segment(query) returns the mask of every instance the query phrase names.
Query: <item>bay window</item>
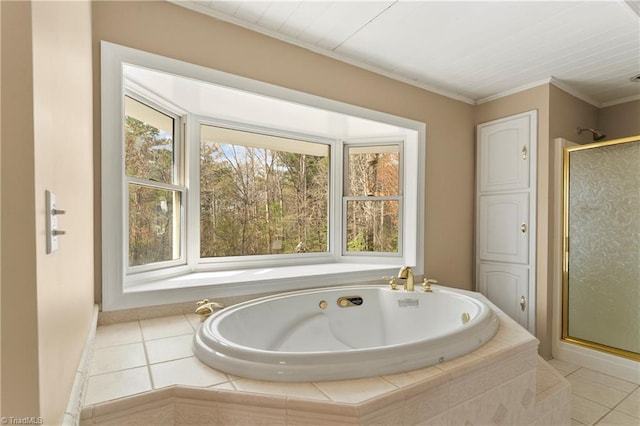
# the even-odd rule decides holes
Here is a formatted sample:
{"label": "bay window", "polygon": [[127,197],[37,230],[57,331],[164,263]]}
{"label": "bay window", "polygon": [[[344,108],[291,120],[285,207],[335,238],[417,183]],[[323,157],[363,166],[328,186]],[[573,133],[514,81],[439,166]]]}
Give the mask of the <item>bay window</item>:
{"label": "bay window", "polygon": [[103,310],[108,310],[193,300],[360,282],[379,282],[383,275],[394,274],[401,265],[412,265],[417,275],[422,274],[424,197],[424,124],[304,94],[112,44],[102,42],[102,230]]}

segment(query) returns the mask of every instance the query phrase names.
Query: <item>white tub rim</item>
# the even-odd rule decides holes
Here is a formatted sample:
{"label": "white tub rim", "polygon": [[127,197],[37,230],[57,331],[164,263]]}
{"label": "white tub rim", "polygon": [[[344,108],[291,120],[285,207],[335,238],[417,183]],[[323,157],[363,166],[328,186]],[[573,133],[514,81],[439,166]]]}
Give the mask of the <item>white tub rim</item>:
{"label": "white tub rim", "polygon": [[[491,306],[471,292],[438,286],[434,287],[434,292],[451,293],[457,296],[462,296],[480,308],[480,315],[469,321],[470,327],[461,328],[445,334],[421,340],[391,345],[333,351],[319,351],[297,352],[273,351],[236,344],[225,339],[221,342],[211,341],[212,337],[208,335],[208,325],[213,324],[216,318],[224,317],[224,311],[228,309],[227,315],[244,308],[278,298],[338,291],[347,292],[369,289],[386,289],[390,291],[387,286],[350,285],[344,286],[324,287],[272,295],[244,302],[225,309],[213,315],[199,328],[194,337],[193,350],[198,359],[211,367],[227,373],[259,380],[301,382],[350,379],[377,376],[413,370],[448,361],[471,352],[491,340],[498,330],[499,321]],[[371,372],[363,365],[375,365],[375,371]],[[319,367],[327,367],[330,371],[318,371]],[[416,293],[398,291],[408,296]],[[337,355],[340,361],[334,361]],[[470,341],[476,342],[470,345]]]}

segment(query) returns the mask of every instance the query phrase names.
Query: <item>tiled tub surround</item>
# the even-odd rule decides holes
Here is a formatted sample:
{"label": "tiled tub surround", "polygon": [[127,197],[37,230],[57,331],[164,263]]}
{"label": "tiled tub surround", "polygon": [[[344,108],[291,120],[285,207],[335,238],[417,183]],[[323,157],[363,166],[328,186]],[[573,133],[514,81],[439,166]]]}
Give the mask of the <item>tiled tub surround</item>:
{"label": "tiled tub surround", "polygon": [[570,424],[570,394],[568,382],[536,355],[538,341],[503,313],[499,312],[500,328],[492,340],[468,355],[436,366],[393,375],[342,381],[307,383],[278,383],[252,380],[225,374],[203,365],[191,353],[191,339],[200,322],[194,314],[184,314],[101,326],[97,329],[93,359],[81,424],[369,424],[541,424]]}

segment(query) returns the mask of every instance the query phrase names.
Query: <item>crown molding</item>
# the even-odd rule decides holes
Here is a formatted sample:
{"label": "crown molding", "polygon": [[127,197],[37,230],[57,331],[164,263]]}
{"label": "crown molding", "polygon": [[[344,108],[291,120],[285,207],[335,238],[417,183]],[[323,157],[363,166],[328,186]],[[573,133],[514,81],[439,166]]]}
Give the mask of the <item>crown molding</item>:
{"label": "crown molding", "polygon": [[599,102],[579,91],[568,84],[559,80],[554,77],[549,77],[549,78],[514,88],[479,100],[475,103],[478,105],[508,96],[545,84],[551,84],[567,93],[572,95],[585,102],[597,108],[602,108],[637,100],[640,100],[640,94],[605,102]]}
{"label": "crown molding", "polygon": [[562,90],[595,107],[599,108],[602,106],[601,103],[588,96],[566,83],[559,80],[552,76],[550,79],[550,83]]}
{"label": "crown molding", "polygon": [[501,92],[500,93],[483,98],[476,101],[475,104],[478,105],[499,99],[508,96],[539,86],[550,83],[552,78],[548,78],[534,82],[526,84],[518,87]]}
{"label": "crown molding", "polygon": [[608,107],[616,105],[634,101],[640,100],[640,92],[639,94],[611,101],[605,102],[601,104],[601,108]]}

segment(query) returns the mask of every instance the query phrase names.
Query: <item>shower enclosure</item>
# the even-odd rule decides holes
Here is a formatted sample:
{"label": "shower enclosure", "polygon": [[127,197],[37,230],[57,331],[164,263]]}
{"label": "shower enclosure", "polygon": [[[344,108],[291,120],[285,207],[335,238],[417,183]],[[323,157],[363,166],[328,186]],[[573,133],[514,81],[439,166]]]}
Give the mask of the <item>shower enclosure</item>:
{"label": "shower enclosure", "polygon": [[563,171],[564,194],[562,321],[562,340],[635,360],[640,360],[640,136],[628,138],[564,148]]}

